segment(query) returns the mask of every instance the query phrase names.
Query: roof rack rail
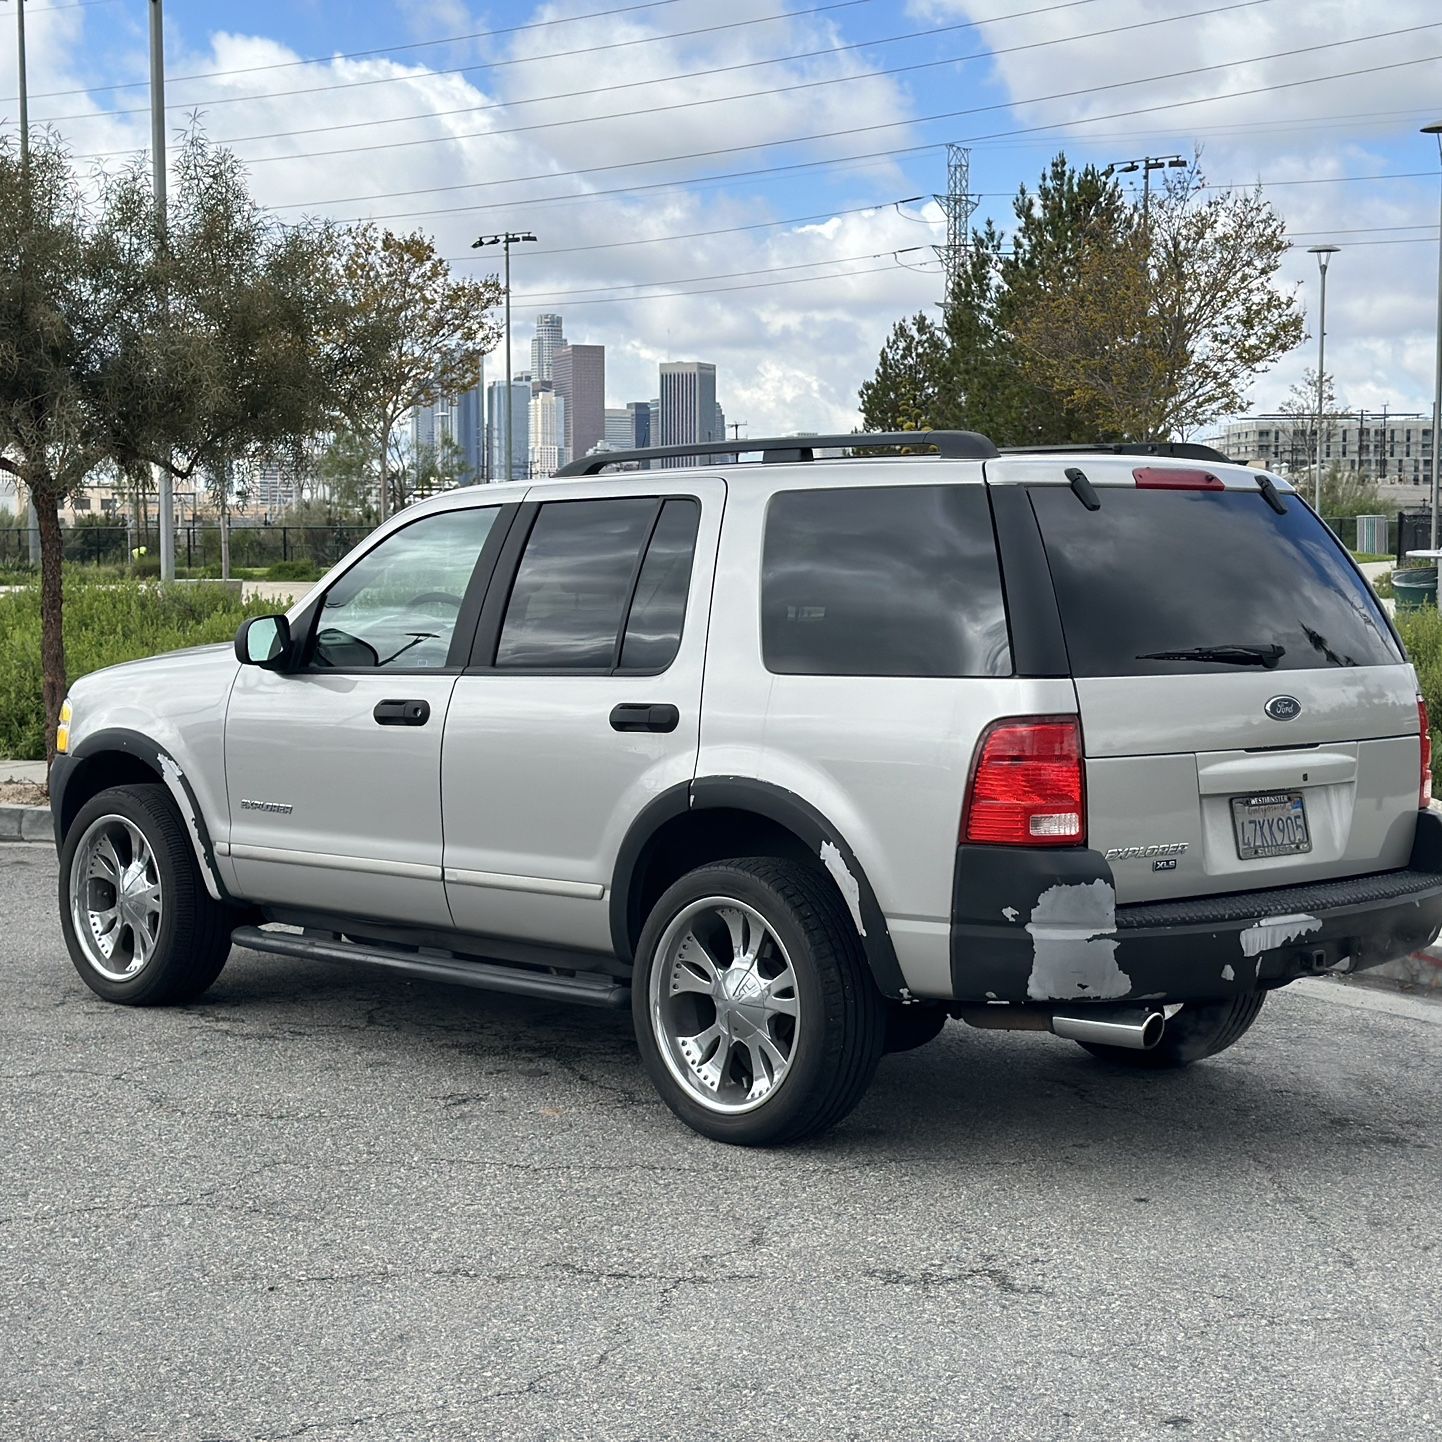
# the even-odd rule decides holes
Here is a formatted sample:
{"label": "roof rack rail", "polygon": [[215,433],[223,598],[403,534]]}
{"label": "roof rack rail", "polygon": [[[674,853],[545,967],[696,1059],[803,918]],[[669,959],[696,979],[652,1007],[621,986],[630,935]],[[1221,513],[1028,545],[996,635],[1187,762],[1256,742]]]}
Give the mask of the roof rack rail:
{"label": "roof rack rail", "polygon": [[1065,454],[1078,453],[1164,456],[1217,463],[1232,464],[1229,457],[1209,446],[1188,442],[1121,442],[1114,443],[1056,444],[1002,448],[1002,455],[1036,454]]}
{"label": "roof rack rail", "polygon": [[642,461],[712,457],[731,457],[761,451],[763,465],[812,461],[817,449],[854,448],[911,448],[934,447],[943,459],[993,460],[1001,454],[987,437],[971,431],[936,430],[928,431],[810,435],[692,443],[592,454],[570,462],[553,472],[555,477],[568,478],[597,475],[607,467]]}

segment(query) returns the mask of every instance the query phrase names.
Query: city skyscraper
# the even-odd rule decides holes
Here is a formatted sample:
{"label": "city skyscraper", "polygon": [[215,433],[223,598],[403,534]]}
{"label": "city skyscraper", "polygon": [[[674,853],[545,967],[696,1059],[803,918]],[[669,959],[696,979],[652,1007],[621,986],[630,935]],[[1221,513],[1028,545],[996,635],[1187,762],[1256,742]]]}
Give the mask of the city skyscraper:
{"label": "city skyscraper", "polygon": [[566,407],[565,399],[554,390],[550,383],[538,381],[533,384],[529,407],[529,456],[531,477],[551,476],[568,458],[564,442]]}
{"label": "city skyscraper", "polygon": [[536,333],[531,342],[531,377],[537,380],[554,380],[553,364],[557,351],[566,344],[563,333],[562,316],[552,313],[543,313],[536,317],[535,327]]}
{"label": "city skyscraper", "polygon": [[652,429],[651,422],[653,401],[628,402],[626,409],[630,413],[632,425],[632,444],[637,448],[649,447],[652,443]]}
{"label": "city skyscraper", "polygon": [[615,450],[627,450],[634,447],[634,431],[633,414],[629,407],[607,408],[604,413],[605,425],[604,439],[607,445]]}
{"label": "city skyscraper", "polygon": [[[511,453],[512,463],[509,476],[515,480],[527,477],[529,460],[529,406],[531,395],[531,380],[528,373],[523,372],[512,377],[510,415]],[[490,480],[504,482],[507,478],[505,450],[505,383],[503,379],[487,386],[486,422],[487,442],[490,454]]]}
{"label": "city skyscraper", "polygon": [[[701,362],[669,362],[660,365],[659,433],[655,444],[669,446],[706,442],[722,438],[717,435],[716,369],[713,364]],[[682,457],[661,463],[667,466],[691,465],[696,458]]]}
{"label": "city skyscraper", "polygon": [[460,482],[468,485],[480,479],[483,472],[484,441],[482,416],[483,402],[482,388],[479,384],[457,397],[443,397],[431,404],[412,408],[409,421],[411,456],[418,463],[425,454],[437,455],[455,448]]}
{"label": "city skyscraper", "polygon": [[603,346],[566,344],[554,355],[552,379],[557,393],[565,402],[565,447],[572,460],[586,455],[605,436],[605,352]]}

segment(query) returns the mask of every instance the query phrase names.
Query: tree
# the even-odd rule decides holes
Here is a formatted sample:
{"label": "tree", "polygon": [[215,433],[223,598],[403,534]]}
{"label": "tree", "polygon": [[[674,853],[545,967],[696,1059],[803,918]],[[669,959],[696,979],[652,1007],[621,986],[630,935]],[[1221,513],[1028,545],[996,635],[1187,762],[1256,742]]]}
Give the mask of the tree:
{"label": "tree", "polygon": [[456,280],[428,238],[418,231],[401,237],[367,222],[338,232],[330,258],[330,305],[324,362],[330,385],[331,429],[366,437],[378,471],[379,514],[382,520],[389,514],[393,481],[390,453],[392,432],[407,411],[468,390],[479,382],[483,359],[499,340],[500,331],[491,314],[503,294],[498,279]]}
{"label": "tree", "polygon": [[[1309,367],[1302,381],[1293,385],[1278,411],[1283,420],[1279,427],[1275,454],[1280,458],[1284,457],[1288,475],[1298,479],[1312,473],[1318,453],[1317,371]],[[1322,408],[1320,434],[1330,439],[1347,413],[1345,406],[1339,404],[1332,375],[1328,372],[1323,379]]]}
{"label": "tree", "polygon": [[919,411],[932,427],[976,429],[1005,445],[1095,441],[1109,437],[1089,415],[1028,373],[1017,339],[1036,292],[1076,266],[1089,246],[1110,245],[1126,225],[1129,207],[1117,184],[1091,167],[1076,171],[1058,154],[1044,172],[1034,192],[1022,185],[1012,203],[1017,225],[1009,238],[991,220],[971,234],[963,265],[946,298],[939,328],[924,313],[897,325],[882,352],[876,377],[862,387],[862,412],[868,426],[879,426],[909,409]]}
{"label": "tree", "polygon": [[1067,268],[1039,278],[1020,296],[1024,303],[1016,337],[1028,376],[1105,429],[1132,440],[1166,439],[1182,435],[1223,414],[1245,408],[1245,386],[1260,371],[1301,341],[1305,328],[1296,295],[1279,289],[1274,282],[1287,246],[1284,222],[1258,190],[1206,196],[1200,171],[1195,167],[1168,180],[1145,213],[1132,210],[1124,226],[1092,238]]}
{"label": "tree", "polygon": [[43,699],[51,742],[67,683],[62,626],[63,584],[59,502],[102,463],[133,480],[155,465],[178,477],[293,446],[317,424],[322,396],[317,320],[322,308],[324,272],[315,262],[315,230],[279,226],[253,204],[235,158],[192,133],[179,152],[169,225],[158,225],[145,172],[136,167],[83,184],[57,139],[42,135],[24,165],[7,142],[0,142],[0,464],[24,482],[36,506],[40,532]]}

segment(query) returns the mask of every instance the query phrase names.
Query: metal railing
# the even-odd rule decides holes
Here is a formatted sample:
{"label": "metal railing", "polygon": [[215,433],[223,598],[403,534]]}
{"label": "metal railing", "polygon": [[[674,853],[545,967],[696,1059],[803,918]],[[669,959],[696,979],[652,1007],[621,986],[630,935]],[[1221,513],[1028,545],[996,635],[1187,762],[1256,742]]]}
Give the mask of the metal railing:
{"label": "metal railing", "polygon": [[[301,562],[323,569],[330,567],[373,530],[374,526],[336,523],[321,525],[232,526],[230,530],[231,566],[242,569],[266,567],[281,562]],[[159,562],[159,532],[157,527],[83,525],[63,528],[65,560],[73,564],[122,565],[137,560],[137,553]],[[175,529],[177,566],[188,569],[220,567],[221,534],[219,525],[184,525]],[[22,526],[0,528],[0,569],[25,570],[30,568],[28,530]]]}

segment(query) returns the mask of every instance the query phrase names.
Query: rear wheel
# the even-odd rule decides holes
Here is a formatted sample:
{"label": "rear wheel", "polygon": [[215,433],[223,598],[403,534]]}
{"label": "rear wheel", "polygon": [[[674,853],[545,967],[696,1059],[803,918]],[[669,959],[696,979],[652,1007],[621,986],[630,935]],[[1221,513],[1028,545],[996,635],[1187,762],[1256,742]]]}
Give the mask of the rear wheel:
{"label": "rear wheel", "polygon": [[768,859],[746,859],[698,868],[673,885],[656,904],[640,939],[632,991],[635,1028],[644,1064],[662,1097],[679,1118],[710,1139],[744,1145],[781,1144],[819,1133],[839,1121],[856,1105],[873,1076],[885,1037],[885,1014],[847,910],[826,879],[802,864]]}
{"label": "rear wheel", "polygon": [[1258,990],[1226,1002],[1186,1004],[1167,1021],[1162,1039],[1155,1048],[1140,1050],[1083,1042],[1078,1044],[1094,1056],[1111,1063],[1136,1069],[1161,1070],[1178,1068],[1220,1053],[1234,1044],[1248,1031],[1260,1012],[1266,993]]}
{"label": "rear wheel", "polygon": [[212,985],[228,958],[234,915],[208,894],[182,820],[164,785],[139,784],[107,789],[85,804],[68,830],[60,856],[60,902],[63,932],[73,963],[86,984],[105,1000],[128,1005],[161,1005],[191,1000]]}

